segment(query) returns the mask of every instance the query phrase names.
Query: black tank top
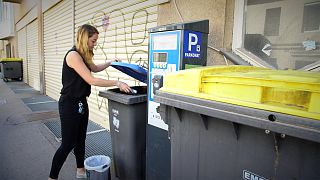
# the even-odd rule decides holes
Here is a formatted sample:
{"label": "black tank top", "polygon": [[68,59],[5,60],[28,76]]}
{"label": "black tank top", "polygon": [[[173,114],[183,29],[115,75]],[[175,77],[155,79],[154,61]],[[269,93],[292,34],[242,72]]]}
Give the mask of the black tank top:
{"label": "black tank top", "polygon": [[67,52],[64,58],[62,72],[62,84],[63,86],[60,93],[63,98],[83,98],[89,96],[91,92],[91,86],[72,68],[67,65],[66,58],[69,52],[73,51],[77,51],[75,47],[75,46]]}

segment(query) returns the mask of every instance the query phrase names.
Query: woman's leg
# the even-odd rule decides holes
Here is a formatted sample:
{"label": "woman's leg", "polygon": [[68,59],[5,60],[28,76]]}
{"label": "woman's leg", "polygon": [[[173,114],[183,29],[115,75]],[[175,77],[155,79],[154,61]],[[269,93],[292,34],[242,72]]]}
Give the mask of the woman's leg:
{"label": "woman's leg", "polygon": [[61,129],[62,141],[60,146],[53,157],[51,169],[49,177],[53,179],[57,179],[60,171],[68,155],[75,146],[77,140],[78,130],[80,125],[80,121],[79,116],[75,113],[77,113],[77,106],[76,102],[64,100],[64,101],[59,102],[59,111],[61,123]]}
{"label": "woman's leg", "polygon": [[74,149],[74,153],[76,158],[77,168],[84,168],[85,147],[86,134],[87,130],[88,120],[89,114],[88,105],[86,100],[82,100],[81,102],[83,105],[83,114],[81,115],[81,119],[79,123],[78,134],[76,142]]}

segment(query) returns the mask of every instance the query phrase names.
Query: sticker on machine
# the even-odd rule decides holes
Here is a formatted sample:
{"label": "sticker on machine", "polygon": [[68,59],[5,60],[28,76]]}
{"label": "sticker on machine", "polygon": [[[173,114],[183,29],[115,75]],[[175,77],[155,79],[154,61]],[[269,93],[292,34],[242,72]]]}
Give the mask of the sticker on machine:
{"label": "sticker on machine", "polygon": [[156,103],[156,102],[149,101],[148,114],[148,124],[152,125],[165,130],[168,131],[168,125],[166,124],[165,123],[162,119],[158,111],[159,111],[160,103]]}
{"label": "sticker on machine", "polygon": [[202,41],[202,33],[198,32],[191,31],[185,30],[184,33],[184,42],[186,42],[183,46],[183,58],[197,58],[199,59],[203,57],[201,57],[202,47],[201,49]]}

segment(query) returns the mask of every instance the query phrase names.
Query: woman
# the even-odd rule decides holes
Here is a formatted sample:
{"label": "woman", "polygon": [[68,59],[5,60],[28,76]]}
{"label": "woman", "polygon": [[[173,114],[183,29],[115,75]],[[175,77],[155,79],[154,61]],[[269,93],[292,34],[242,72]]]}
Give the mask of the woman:
{"label": "woman", "polygon": [[95,65],[92,60],[93,56],[93,48],[96,46],[99,33],[95,27],[85,24],[80,27],[77,33],[77,45],[67,52],[64,59],[62,73],[62,86],[61,95],[59,101],[59,110],[61,125],[62,142],[60,146],[53,157],[49,180],[57,178],[63,164],[71,150],[74,149],[74,153],[76,158],[77,167],[76,178],[86,178],[86,172],[84,168],[85,146],[86,132],[88,121],[89,112],[86,98],[91,94],[91,85],[99,86],[103,87],[116,86],[122,91],[128,93],[132,91],[126,83],[114,80],[106,80],[92,76],[91,72],[98,72],[107,68],[114,60],[108,61],[105,64]]}

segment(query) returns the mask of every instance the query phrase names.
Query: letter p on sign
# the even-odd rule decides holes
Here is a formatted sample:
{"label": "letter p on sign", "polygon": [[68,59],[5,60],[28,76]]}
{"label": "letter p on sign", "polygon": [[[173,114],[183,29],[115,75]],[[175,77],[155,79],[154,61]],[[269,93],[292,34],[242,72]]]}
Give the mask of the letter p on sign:
{"label": "letter p on sign", "polygon": [[197,45],[198,41],[198,38],[196,34],[190,33],[189,34],[189,40],[188,47],[188,51],[191,51],[192,46]]}

